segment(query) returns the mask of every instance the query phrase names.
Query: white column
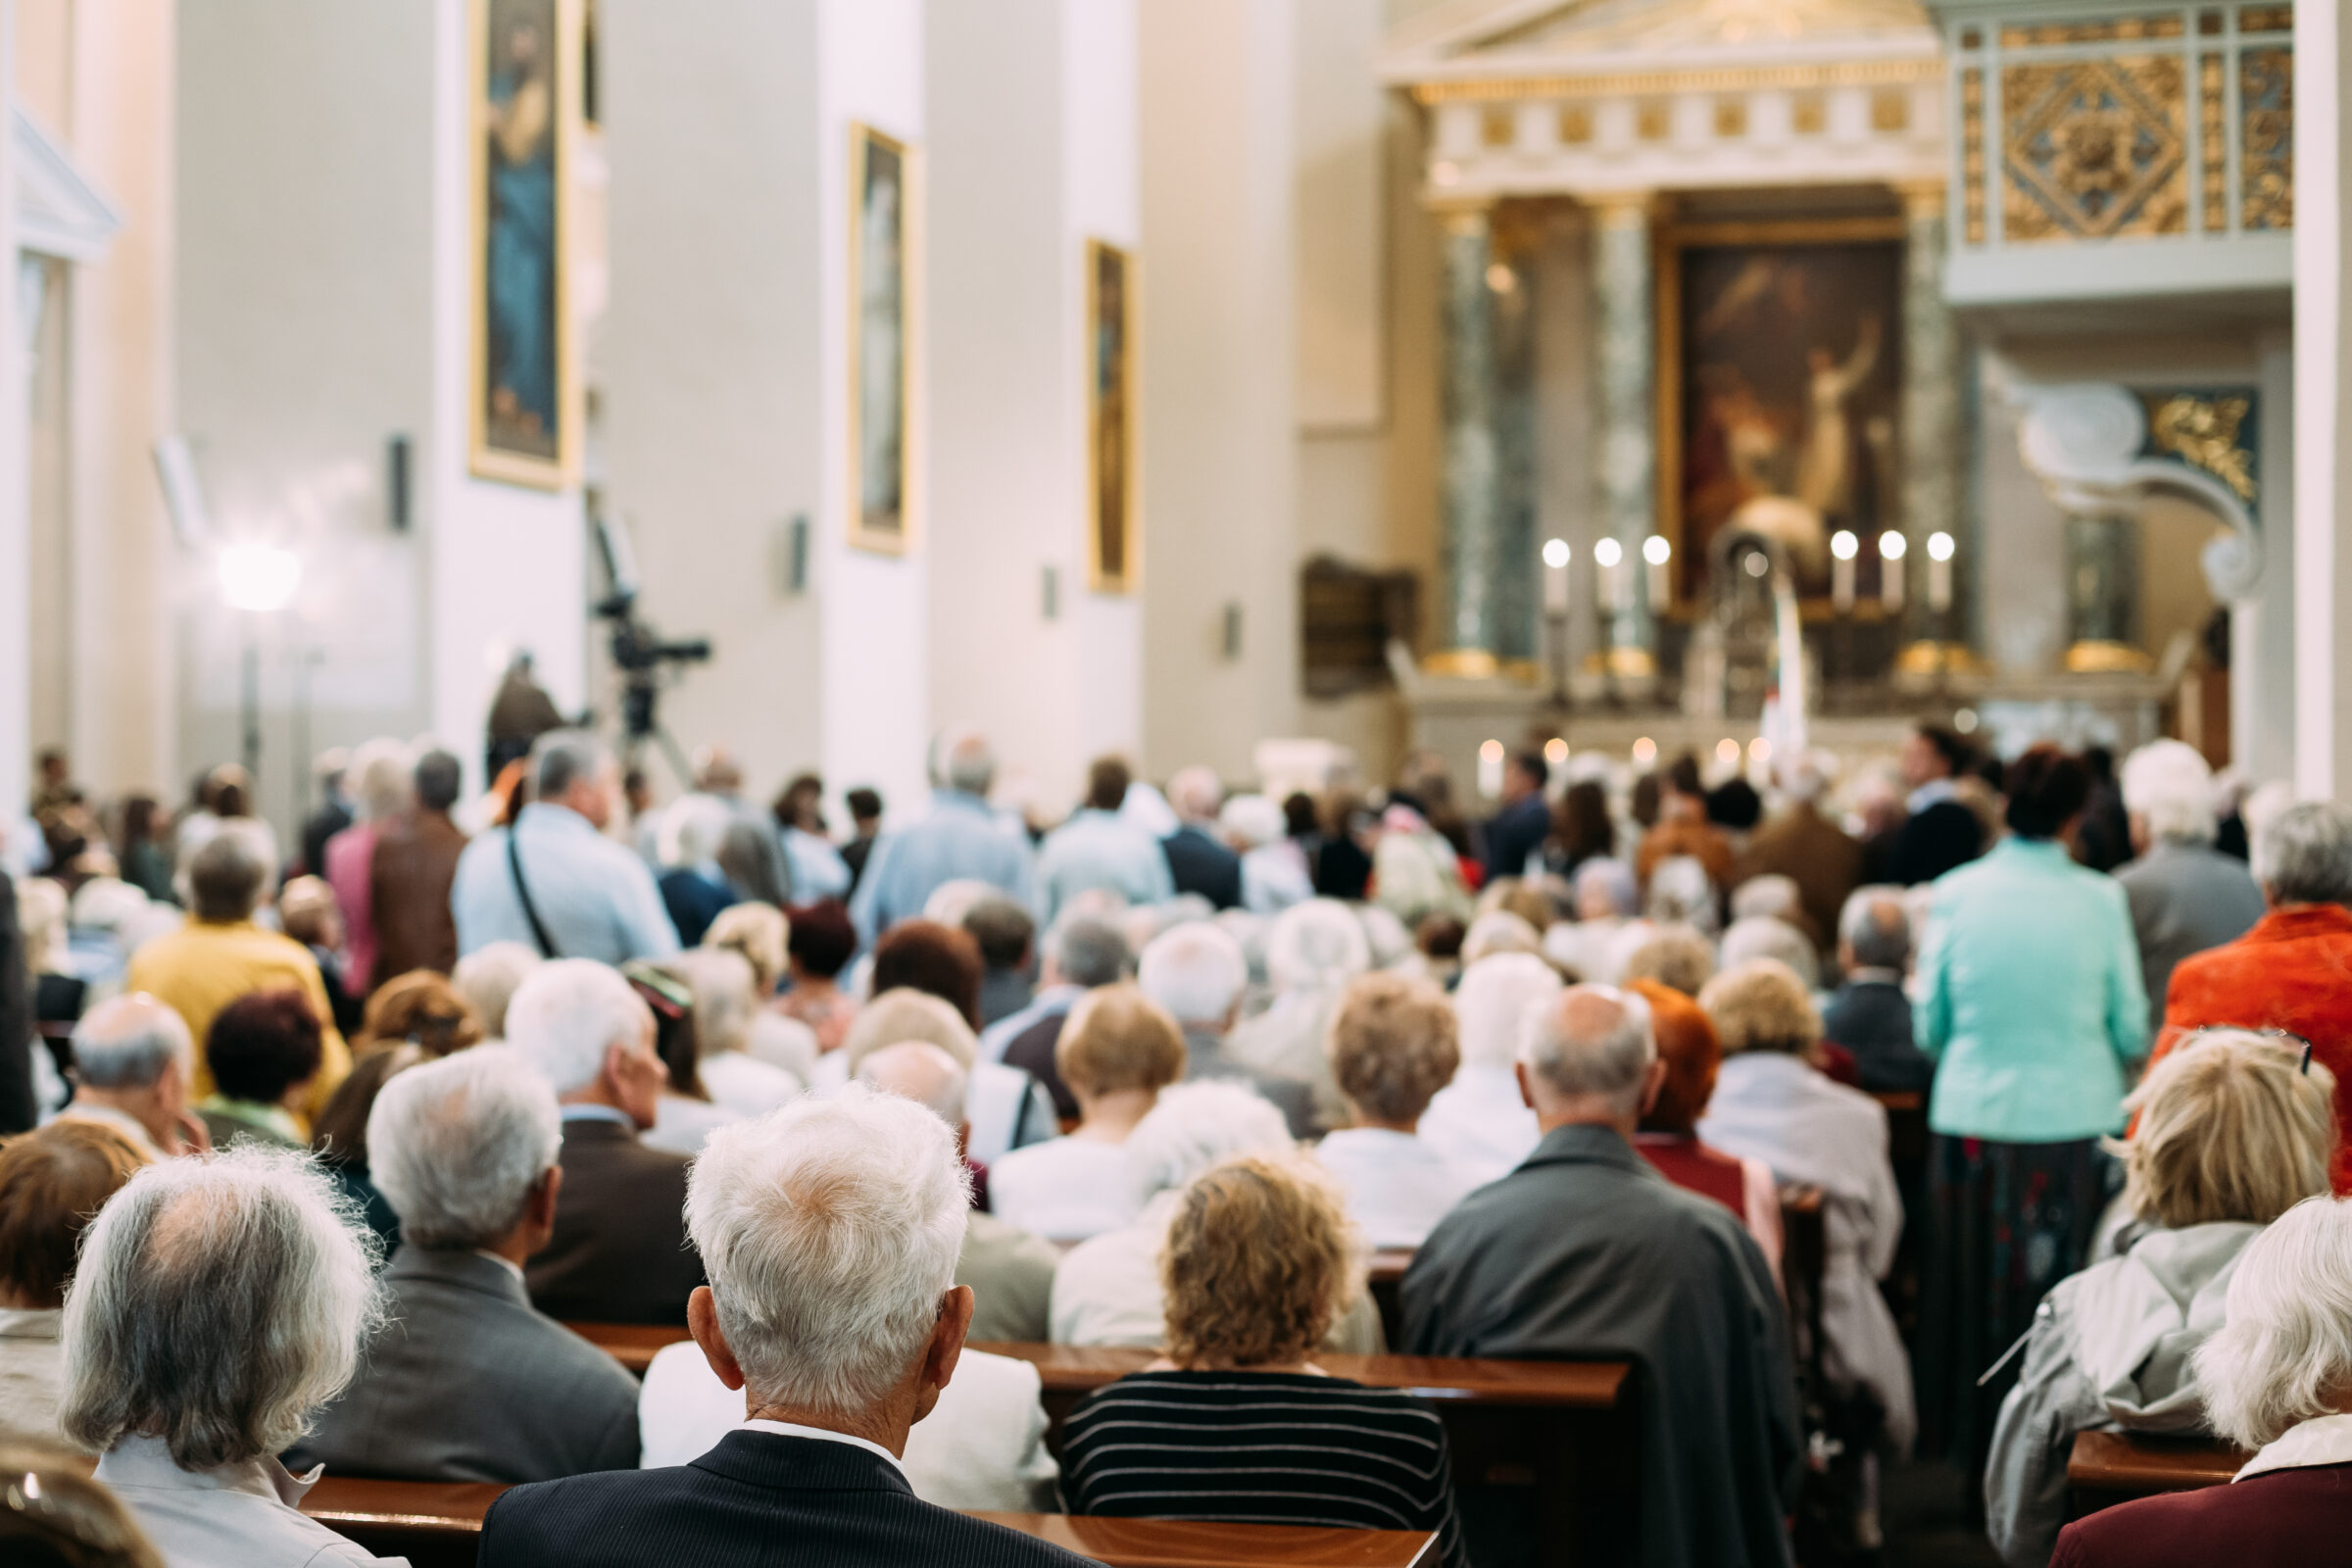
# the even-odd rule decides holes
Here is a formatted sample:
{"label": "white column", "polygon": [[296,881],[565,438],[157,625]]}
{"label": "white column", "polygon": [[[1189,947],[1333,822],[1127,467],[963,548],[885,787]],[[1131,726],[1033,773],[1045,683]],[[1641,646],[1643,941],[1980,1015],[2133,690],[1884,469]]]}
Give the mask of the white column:
{"label": "white column", "polygon": [[18,244],[15,226],[16,196],[8,107],[18,72],[15,0],[0,0],[0,833],[13,833],[25,801],[29,778],[30,643],[28,625],[29,540],[27,534],[25,440],[27,353],[18,331]]}
{"label": "white column", "polygon": [[2253,780],[2291,779],[2295,765],[2296,687],[2295,605],[2296,601],[2294,359],[2291,328],[2266,332],[2259,342],[2261,429],[2258,461],[2263,492],[2257,501],[2264,559],[2256,597],[2231,606],[2230,752],[2233,764]]}
{"label": "white column", "polygon": [[1156,775],[1195,760],[1249,777],[1254,739],[1296,733],[1298,721],[1295,308],[1292,11],[1282,0],[1156,0],[1141,9],[1141,223],[1145,256],[1142,345],[1145,555],[1145,767]]}
{"label": "white column", "polygon": [[2346,145],[2352,126],[2338,84],[2352,65],[2352,34],[2332,6],[2298,7],[2296,18],[2294,150],[2299,222],[2294,234],[2295,601],[2295,784],[2305,797],[2330,798],[2352,782],[2352,616],[2338,612],[2352,591],[2352,551],[2341,537],[2352,503],[2352,473],[2343,455],[2352,448],[2352,402],[2342,395],[2339,379],[2352,357],[2352,316],[2346,313],[2345,224],[2352,220],[2346,201]]}

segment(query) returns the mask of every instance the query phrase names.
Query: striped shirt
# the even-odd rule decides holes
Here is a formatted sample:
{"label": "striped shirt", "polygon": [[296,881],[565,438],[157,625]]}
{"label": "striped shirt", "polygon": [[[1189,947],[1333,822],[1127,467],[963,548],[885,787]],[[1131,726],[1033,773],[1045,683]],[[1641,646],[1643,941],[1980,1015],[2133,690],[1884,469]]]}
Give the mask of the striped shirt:
{"label": "striped shirt", "polygon": [[1453,1504],[1446,1432],[1438,1416],[1404,1394],[1332,1377],[1278,1372],[1143,1372],[1116,1381],[1078,1401],[1063,1427],[1062,1483],[1064,1506],[1076,1514],[1437,1533],[1448,1568],[1463,1568],[1467,1561]]}

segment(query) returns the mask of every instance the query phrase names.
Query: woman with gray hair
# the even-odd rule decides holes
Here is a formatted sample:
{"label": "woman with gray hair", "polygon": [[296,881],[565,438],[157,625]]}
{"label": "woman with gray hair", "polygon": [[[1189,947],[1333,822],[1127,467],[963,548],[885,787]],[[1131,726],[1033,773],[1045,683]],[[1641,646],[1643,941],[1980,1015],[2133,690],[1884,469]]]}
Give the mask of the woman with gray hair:
{"label": "woman with gray hair", "polygon": [[2225,1441],[2256,1451],[2231,1484],[2147,1497],[2099,1511],[2066,1527],[2058,1538],[2052,1568],[2203,1568],[2217,1562],[2271,1564],[2335,1562],[2344,1556],[2345,1466],[2352,1463],[2352,1201],[2314,1197],[2289,1210],[2244,1247],[2227,1292],[2225,1325],[2199,1348],[2192,1362],[2211,1427]]}
{"label": "woman with gray hair", "polygon": [[2152,1006],[2162,1006],[2174,967],[2184,957],[2236,940],[2254,925],[2264,912],[2262,892],[2242,859],[2217,851],[2213,774],[2201,754],[2183,742],[2163,738],[2132,752],[2122,766],[2120,782],[2134,858],[2112,873],[2125,890],[2140,953],[2143,985]]}
{"label": "woman with gray hair", "polygon": [[176,1568],[218,1564],[261,1568],[381,1561],[297,1510],[306,1489],[275,1458],[305,1434],[315,1413],[345,1388],[378,1315],[373,1242],[314,1163],[302,1155],[248,1146],[212,1158],[172,1160],[145,1167],[109,1200],[84,1234],[79,1267],[67,1295],[63,1332],[67,1376],[59,1422],[68,1439],[101,1453],[96,1476],[121,1495]]}
{"label": "woman with gray hair", "polygon": [[2300,1047],[2241,1030],[2202,1033],[2152,1070],[2129,1102],[2137,1121],[2120,1151],[2127,1169],[2126,1204],[2132,1215],[2113,1256],[2060,1283],[2043,1301],[2024,1346],[2021,1377],[2000,1407],[1984,1493],[1988,1537],[2012,1568],[2045,1563],[2067,1514],[2067,1464],[2076,1433],[2092,1427],[2176,1437],[2203,1431],[2212,1391],[2203,1387],[2190,1357],[2220,1322],[2241,1259],[2266,1226],[2303,1200],[2324,1193],[2335,1132],[2329,1103],[2333,1078],[2322,1065],[2303,1071]]}
{"label": "woman with gray hair", "polygon": [[1305,1082],[1312,1088],[1316,1122],[1325,1129],[1347,1124],[1348,1109],[1322,1051],[1330,1017],[1346,985],[1372,968],[1371,946],[1354,910],[1339,901],[1317,898],[1285,909],[1274,921],[1267,936],[1267,963],[1275,998],[1267,1011],[1237,1026],[1229,1037],[1228,1054],[1232,1059],[1264,1074]]}

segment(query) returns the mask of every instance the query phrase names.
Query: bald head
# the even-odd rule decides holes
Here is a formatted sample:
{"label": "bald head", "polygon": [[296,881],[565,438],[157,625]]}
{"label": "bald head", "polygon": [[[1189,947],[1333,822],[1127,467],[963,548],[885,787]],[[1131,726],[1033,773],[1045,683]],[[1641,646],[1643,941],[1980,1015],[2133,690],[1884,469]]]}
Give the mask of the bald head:
{"label": "bald head", "polygon": [[1171,778],[1166,794],[1170,805],[1180,818],[1189,823],[1205,826],[1214,823],[1223,801],[1223,787],[1215,771],[1205,766],[1194,765],[1182,769]]}
{"label": "bald head", "polygon": [[960,1128],[965,1120],[967,1075],[952,1054],[935,1045],[908,1041],[868,1054],[858,1065],[856,1078],[877,1090],[916,1102],[935,1113],[951,1128]]}
{"label": "bald head", "polygon": [[1584,985],[1566,988],[1555,1001],[1530,1014],[1518,1051],[1523,1093],[1546,1132],[1557,1126],[1585,1123],[1615,1125],[1628,1136],[1655,1092],[1660,1075],[1649,1005],[1639,994],[1607,986]]}
{"label": "bald head", "polygon": [[186,1024],[175,1010],[146,993],[133,993],[102,1003],[85,1014],[73,1031],[73,1051],[76,1074],[83,1088],[104,1091],[151,1089],[175,1066],[184,1081],[193,1066],[193,1043]]}
{"label": "bald head", "polygon": [[993,786],[997,762],[986,737],[974,730],[958,729],[945,732],[935,741],[932,770],[934,783],[939,786],[985,797]]}

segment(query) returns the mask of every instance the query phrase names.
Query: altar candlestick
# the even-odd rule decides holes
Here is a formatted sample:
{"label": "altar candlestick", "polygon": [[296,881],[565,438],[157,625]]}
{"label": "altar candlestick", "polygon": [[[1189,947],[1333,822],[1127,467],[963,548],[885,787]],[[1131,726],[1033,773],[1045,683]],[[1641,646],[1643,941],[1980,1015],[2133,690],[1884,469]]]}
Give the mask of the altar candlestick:
{"label": "altar candlestick", "polygon": [[1544,608],[1546,613],[1565,615],[1570,608],[1569,564],[1571,557],[1570,547],[1564,539],[1554,538],[1545,542],[1542,552],[1544,570]]}
{"label": "altar candlestick", "polygon": [[1624,567],[1622,547],[1615,538],[1603,537],[1594,545],[1594,559],[1597,566],[1596,583],[1604,608],[1613,612],[1631,609],[1631,577]]}
{"label": "altar candlestick", "polygon": [[1670,542],[1662,536],[1653,534],[1644,540],[1642,553],[1647,568],[1647,592],[1649,605],[1653,611],[1662,610],[1671,601],[1671,586],[1669,566],[1672,551]]}
{"label": "altar candlestick", "polygon": [[1852,531],[1840,529],[1833,537],[1831,543],[1833,558],[1833,599],[1835,612],[1840,615],[1850,614],[1854,608],[1856,583],[1856,559],[1858,552],[1858,539]]}
{"label": "altar candlestick", "polygon": [[1950,611],[1953,594],[1953,572],[1952,560],[1955,553],[1955,544],[1951,534],[1937,530],[1931,535],[1927,545],[1930,558],[1928,588],[1929,609],[1939,614]]}
{"label": "altar candlestick", "polygon": [[1879,541],[1882,564],[1882,606],[1890,614],[1901,611],[1904,604],[1904,572],[1902,564],[1906,551],[1907,541],[1899,531],[1888,529],[1882,534]]}

